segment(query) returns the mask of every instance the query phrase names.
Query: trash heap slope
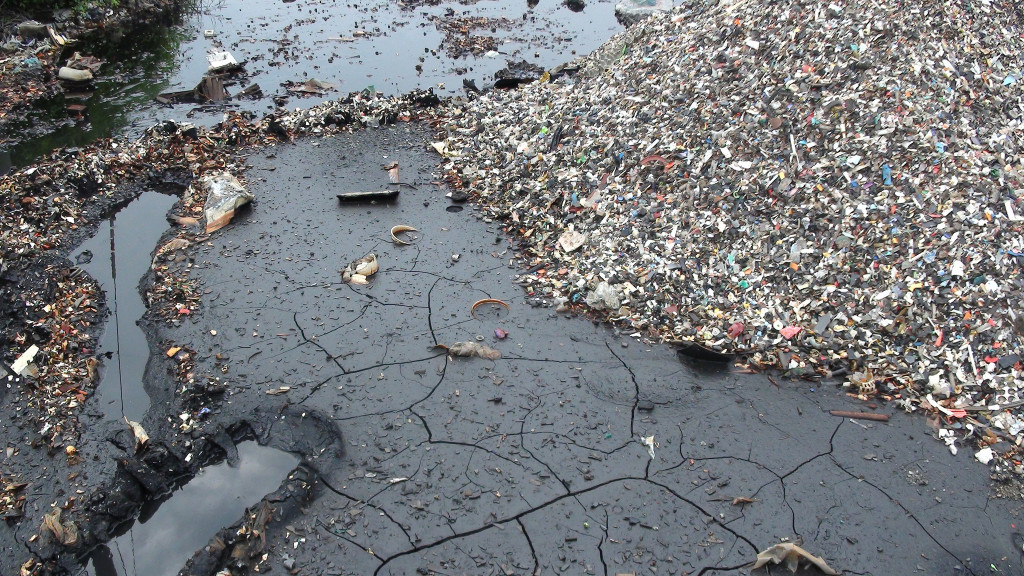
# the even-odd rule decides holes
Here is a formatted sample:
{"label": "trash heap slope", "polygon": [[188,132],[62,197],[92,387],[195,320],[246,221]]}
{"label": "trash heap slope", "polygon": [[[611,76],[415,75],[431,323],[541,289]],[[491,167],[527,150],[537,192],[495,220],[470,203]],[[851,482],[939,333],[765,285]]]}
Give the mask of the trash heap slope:
{"label": "trash heap slope", "polygon": [[[688,4],[628,29],[581,62],[581,72],[511,92],[493,92],[451,110],[439,148],[452,177],[468,188],[521,239],[530,259],[523,281],[527,288],[573,305],[582,303],[646,337],[695,342],[723,352],[743,352],[752,364],[774,366],[795,375],[848,373],[856,392],[900,398],[907,409],[947,398],[946,407],[1008,405],[1019,399],[1022,308],[1022,118],[1021,84],[1024,18],[1011,2],[737,2]],[[1020,433],[1020,420],[1005,413],[1000,425]]]}

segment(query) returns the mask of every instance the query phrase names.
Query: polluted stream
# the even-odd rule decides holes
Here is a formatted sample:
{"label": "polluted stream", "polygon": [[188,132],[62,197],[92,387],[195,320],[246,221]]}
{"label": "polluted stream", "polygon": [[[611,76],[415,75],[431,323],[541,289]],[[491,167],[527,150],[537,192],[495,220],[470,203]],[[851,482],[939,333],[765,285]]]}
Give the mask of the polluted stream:
{"label": "polluted stream", "polygon": [[[71,90],[42,106],[20,129],[22,140],[0,153],[0,172],[28,164],[57,148],[84,146],[101,137],[138,137],[148,127],[168,119],[211,125],[231,109],[263,115],[280,107],[308,107],[350,91],[376,91],[391,95],[426,86],[443,95],[464,94],[463,82],[486,89],[496,73],[513,61],[527,60],[547,69],[592,49],[621,27],[614,19],[612,2],[593,2],[582,12],[570,10],[561,4],[528,5],[507,1],[478,3],[471,7],[459,4],[411,6],[382,2],[339,11],[321,2],[303,1],[290,3],[225,1],[199,5],[176,18],[131,30],[104,32],[69,49],[106,60],[89,91]],[[162,405],[154,409],[145,388],[158,387],[161,400],[173,390],[173,382],[144,382],[152,335],[144,334],[138,323],[146,309],[139,295],[139,281],[147,270],[158,236],[167,229],[164,217],[174,198],[149,191],[101,223],[98,233],[69,256],[101,284],[111,311],[97,350],[101,358],[101,381],[84,412],[93,429],[82,442],[109,456],[116,453],[106,440],[125,418],[144,423],[153,434],[160,435],[160,422],[179,418]],[[161,105],[153,99],[162,92],[191,89],[206,74],[208,51],[225,48],[245,64],[245,73],[228,81],[229,94],[258,82],[263,89],[263,97],[208,105]],[[337,86],[325,93],[304,95],[286,91],[283,83],[318,78]],[[271,436],[261,438],[283,449],[309,457],[301,441],[282,443]],[[94,478],[110,480],[100,460],[89,468]],[[471,34],[465,49],[455,45],[461,25]],[[455,34],[446,36],[443,29],[446,23],[456,23]],[[124,550],[124,536],[118,538],[114,551]],[[238,488],[235,484],[221,486],[219,494]],[[228,425],[232,423],[214,413],[209,417]],[[146,523],[156,527],[165,521],[153,519]],[[247,492],[252,502],[263,495]]]}
{"label": "polluted stream", "polygon": [[[152,354],[145,374],[154,401],[141,420],[150,436],[148,448],[138,450],[127,427],[89,426],[77,448],[89,457],[66,470],[84,479],[79,530],[106,570],[136,537],[122,527],[173,493],[160,507],[173,506],[187,480],[229,457],[236,443],[246,439],[295,456],[302,463],[281,479],[299,498],[268,496],[240,481],[218,480],[221,498],[269,512],[256,524],[251,513],[226,512],[197,529],[208,546],[184,539],[178,548],[198,547],[186,564],[167,559],[167,569],[209,576],[237,560],[245,571],[338,574],[477,573],[485,569],[512,573],[747,572],[756,555],[786,539],[843,572],[876,574],[912,570],[933,574],[1015,573],[1024,566],[1011,536],[1019,510],[991,499],[986,470],[935,441],[925,421],[885,406],[870,408],[827,382],[782,381],[682,363],[674,351],[557,311],[553,299],[517,285],[518,261],[503,222],[445,196],[427,126],[404,123],[325,138],[308,137],[249,153],[241,176],[256,199],[227,226],[191,244],[186,257],[161,260],[171,274],[186,268],[204,296],[198,313],[170,322],[150,317],[145,333],[153,350],[189,350],[185,355]],[[5,536],[2,572],[17,573],[21,550],[45,553],[50,532],[35,537],[42,510],[69,497],[57,487]],[[395,202],[339,203],[338,194],[399,189]],[[890,418],[886,423],[836,417],[830,410],[871,410]],[[343,271],[351,264],[365,272],[365,284],[343,282]],[[137,525],[173,526],[160,513]],[[75,570],[89,570],[89,559],[78,555]],[[115,216],[115,240],[126,209]],[[376,261],[374,273],[357,263]]]}
{"label": "polluted stream", "polygon": [[[125,532],[89,553],[87,566],[78,574],[93,576],[171,576],[222,527],[229,525],[240,517],[246,508],[277,487],[285,476],[298,462],[296,455],[252,442],[242,442],[237,449],[237,456],[205,468],[182,487],[144,503],[135,522],[129,522]],[[96,353],[104,358],[99,381],[90,405],[103,413],[91,424],[105,429],[122,427],[121,419],[143,420],[151,405],[144,381],[150,350],[147,336],[140,324],[147,307],[141,296],[141,284],[150,268],[152,253],[160,237],[167,229],[166,215],[175,203],[175,196],[147,190],[105,218],[95,234],[80,245],[70,256],[78,266],[96,279],[110,303],[110,313]]]}
{"label": "polluted stream", "polygon": [[[206,573],[195,566],[225,566],[227,560],[199,554],[183,562],[269,492],[299,460],[312,471],[310,498],[299,512],[281,513],[241,560],[250,570],[328,574],[501,573],[746,573],[758,552],[784,540],[797,542],[843,572],[969,574],[1024,571],[1024,559],[1010,535],[1018,510],[990,501],[985,470],[936,444],[924,421],[881,407],[889,423],[833,417],[828,410],[863,411],[864,406],[827,384],[788,380],[775,386],[764,377],[682,362],[670,348],[646,344],[585,319],[563,316],[543,291],[525,293],[516,282],[517,263],[501,223],[444,196],[425,128],[405,125],[274,147],[251,156],[244,178],[258,199],[232,223],[192,249],[193,274],[203,285],[203,312],[174,325],[151,325],[139,340],[157,350],[190,349],[196,381],[225,395],[189,401],[175,375],[178,359],[154,353],[150,366],[121,339],[122,383],[115,392],[107,381],[115,356],[104,361],[105,380],[94,404],[110,423],[119,417],[126,356],[156,378],[145,385],[163,392],[159,403],[140,395],[126,403],[125,415],[138,414],[158,446],[134,459],[123,438],[96,431],[82,445],[118,453],[118,471],[158,465],[155,453],[190,459],[210,437],[222,449],[242,436],[259,440],[238,445],[239,467],[208,465],[180,490],[144,486],[134,529],[119,532],[78,569],[86,574]],[[248,59],[251,77],[283,97],[278,81],[314,61],[303,76],[342,80],[340,91],[398,89],[391,77],[319,72],[343,59],[367,62],[378,38],[425,50],[425,70],[446,70],[445,90],[459,90],[459,66],[426,62],[441,45],[420,47],[391,27],[342,40],[353,29],[372,31],[369,15],[326,30],[273,29],[278,40],[251,40],[234,14],[207,11],[187,25],[188,37],[174,53],[190,55],[163,89],[189,88],[202,73],[205,50],[216,40]],[[124,248],[117,227],[131,221],[131,203],[91,241],[97,279],[134,295],[156,242],[125,232],[145,253],[131,257],[142,272],[95,260],[114,233],[116,252]],[[391,164],[398,162],[400,198],[394,203],[338,205],[337,193],[384,189]],[[180,115],[197,122],[213,122],[228,108],[180,107],[139,112],[138,119]],[[192,530],[176,528],[207,496],[234,504]],[[372,254],[380,266],[365,285],[341,282],[344,267]],[[160,215],[159,232],[170,200],[149,195],[138,206],[147,222]],[[258,3],[250,27],[266,29],[300,20],[260,16],[272,3]],[[105,332],[129,330],[138,318],[126,302]],[[280,3],[328,23],[318,2]],[[313,43],[291,55],[259,42]],[[578,30],[575,12],[542,4]],[[396,243],[388,233],[396,224],[416,228]],[[190,540],[163,541],[163,531],[195,532]],[[484,78],[484,65],[501,57],[474,58],[472,74]],[[168,556],[140,549],[140,539],[174,551]],[[250,484],[247,465],[269,470],[266,478]],[[340,47],[323,63],[322,35]],[[112,458],[82,467],[94,477]],[[237,106],[269,111],[270,100]],[[8,551],[2,572],[18,570]],[[16,547],[36,528],[25,523]],[[289,106],[319,101],[288,96]],[[583,35],[599,44],[610,34]],[[437,43],[429,25],[419,34]],[[245,547],[228,542],[228,553]]]}
{"label": "polluted stream", "polygon": [[98,139],[123,135],[137,137],[156,121],[160,111],[152,99],[164,90],[181,65],[174,58],[187,32],[180,26],[168,26],[164,21],[127,34],[115,30],[81,45],[71,45],[63,51],[62,60],[70,57],[78,50],[106,61],[89,89],[68,87],[61,94],[41,104],[22,126],[14,125],[12,131],[19,136],[17,143],[0,152],[0,174],[28,164],[57,148],[84,147]]}
{"label": "polluted stream", "polygon": [[[78,573],[83,576],[173,576],[193,553],[207,543],[219,528],[230,525],[263,495],[272,491],[298,462],[298,458],[289,453],[252,442],[242,442],[236,457],[205,468],[182,487],[143,504],[137,520],[129,523],[125,533],[90,552],[87,567]],[[119,419],[143,420],[151,405],[145,389],[144,376],[149,356],[148,338],[139,324],[146,310],[140,291],[140,284],[150,267],[151,255],[161,235],[167,228],[166,215],[177,199],[173,196],[148,190],[114,212],[102,222],[96,234],[84,242],[71,256],[79,266],[97,280],[107,297],[111,311],[96,353],[105,358],[91,406],[102,411],[102,427],[120,427]]]}
{"label": "polluted stream", "polygon": [[[181,13],[128,31],[107,30],[65,49],[62,60],[77,52],[106,60],[89,89],[67,87],[64,94],[43,103],[24,125],[14,127],[25,136],[0,153],[0,174],[28,164],[56,148],[86,145],[98,138],[125,136],[136,139],[147,128],[164,120],[187,121],[208,126],[220,121],[227,110],[242,111],[263,115],[280,108],[309,107],[347,93],[371,90],[394,96],[416,89],[433,88],[440,96],[464,94],[463,78],[484,89],[508,63],[523,61],[548,69],[591,51],[622,27],[616,20],[612,0],[590,2],[579,12],[559,2],[529,3],[519,0],[486,0],[467,5],[452,2],[402,3],[379,1],[340,8],[324,1],[221,0],[187,3]],[[226,49],[245,69],[224,79],[229,98],[224,102],[163,104],[155,100],[161,93],[193,90],[209,70],[208,53]],[[293,89],[314,78],[333,87],[305,92]],[[260,94],[240,97],[240,91],[259,85]]]}

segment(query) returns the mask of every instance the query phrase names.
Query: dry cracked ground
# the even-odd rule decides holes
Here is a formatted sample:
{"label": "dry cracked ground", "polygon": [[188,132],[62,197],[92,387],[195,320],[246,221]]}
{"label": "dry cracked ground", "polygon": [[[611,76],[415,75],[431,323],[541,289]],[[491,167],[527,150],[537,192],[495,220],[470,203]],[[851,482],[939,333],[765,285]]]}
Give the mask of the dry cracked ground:
{"label": "dry cracked ground", "polygon": [[[150,343],[156,350],[185,345],[197,352],[196,373],[216,374],[230,391],[209,417],[224,427],[263,420],[264,438],[307,418],[340,431],[342,451],[303,447],[301,434],[281,443],[303,457],[313,480],[310,501],[268,531],[265,571],[316,575],[365,574],[747,574],[758,551],[784,540],[797,542],[845,574],[1024,574],[1024,556],[1014,540],[1021,503],[991,498],[986,469],[963,451],[956,457],[934,438],[924,419],[881,406],[890,423],[832,417],[830,409],[865,410],[833,384],[783,381],[687,363],[668,348],[644,344],[583,318],[560,315],[515,285],[510,243],[498,222],[488,222],[471,206],[456,212],[438,184],[426,128],[404,125],[273,147],[249,157],[248,185],[257,202],[195,252],[193,275],[201,279],[205,302],[202,314],[178,327],[160,327]],[[388,178],[381,166],[397,161],[404,186],[396,203],[343,205],[334,197],[339,192],[381,189]],[[378,256],[380,269],[368,285],[342,284],[340,269],[370,252]],[[475,342],[499,350],[500,359],[452,357],[435,345]],[[415,227],[410,246],[393,244],[389,230],[399,223]],[[150,378],[154,425],[169,396]],[[154,354],[150,376],[168,371],[171,360]],[[471,315],[472,304],[482,299],[503,299],[510,309],[485,303]]]}
{"label": "dry cracked ground", "polygon": [[[278,562],[287,553],[309,574],[369,574],[698,573],[743,571],[758,551],[787,538],[799,542],[846,574],[1020,572],[1022,559],[1010,540],[1020,503],[990,500],[985,469],[965,456],[955,458],[933,439],[923,418],[895,414],[888,425],[844,420],[828,415],[827,409],[864,409],[831,386],[783,381],[778,389],[765,379],[685,365],[670,349],[645,345],[581,318],[568,318],[530,300],[514,282],[510,245],[497,223],[483,221],[472,208],[453,213],[436,180],[424,130],[405,126],[279,147],[250,159],[249,183],[258,200],[252,212],[221,234],[196,259],[209,304],[200,323],[162,336],[230,359],[226,376],[235,392],[220,418],[243,418],[254,404],[292,404],[327,415],[343,431],[344,457],[318,464],[321,486],[304,516],[271,538]],[[399,201],[389,205],[339,206],[335,193],[382,188],[382,165],[398,162],[403,186]],[[340,283],[340,269],[369,252],[377,255],[381,267],[368,286]],[[484,344],[501,351],[501,359],[451,357],[433,346],[466,341]],[[396,245],[389,240],[392,225],[417,227],[413,245]],[[487,298],[504,299],[512,310],[484,305],[471,315],[472,303]],[[640,439],[654,436],[654,459]],[[265,395],[283,385],[291,389],[282,395]],[[494,329],[508,330],[507,338],[498,341]]]}

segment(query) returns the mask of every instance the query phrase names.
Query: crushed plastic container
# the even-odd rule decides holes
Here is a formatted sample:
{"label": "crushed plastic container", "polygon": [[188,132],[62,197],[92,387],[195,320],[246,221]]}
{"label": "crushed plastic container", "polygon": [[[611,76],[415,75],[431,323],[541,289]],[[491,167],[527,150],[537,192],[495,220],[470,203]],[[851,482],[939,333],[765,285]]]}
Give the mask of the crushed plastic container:
{"label": "crushed plastic container", "polygon": [[671,0],[622,0],[616,4],[614,11],[616,17],[623,25],[627,26],[656,13],[666,13],[672,10],[673,4]]}
{"label": "crushed plastic container", "polygon": [[206,221],[206,234],[221,228],[230,222],[237,209],[253,200],[254,196],[231,174],[225,172],[201,178],[201,185],[207,196],[204,208],[204,213]]}
{"label": "crushed plastic container", "polygon": [[221,50],[210,51],[207,57],[209,63],[208,72],[212,73],[229,69],[238,65],[237,61],[229,52]]}

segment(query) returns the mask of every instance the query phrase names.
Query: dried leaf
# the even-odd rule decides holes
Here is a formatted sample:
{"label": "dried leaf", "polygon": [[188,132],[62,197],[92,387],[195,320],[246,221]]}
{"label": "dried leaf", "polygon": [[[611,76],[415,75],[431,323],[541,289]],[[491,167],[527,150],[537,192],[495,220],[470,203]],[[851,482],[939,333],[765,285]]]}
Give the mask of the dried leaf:
{"label": "dried leaf", "polygon": [[97,367],[100,361],[95,357],[90,357],[85,360],[85,363],[87,372],[87,376],[90,383],[96,382],[98,376]]}
{"label": "dried leaf", "polygon": [[69,521],[62,523],[60,519],[61,513],[61,508],[54,508],[51,513],[44,515],[42,527],[51,532],[56,539],[63,545],[70,545],[75,544],[78,540],[78,531],[74,523]]}
{"label": "dried leaf", "polygon": [[135,437],[136,442],[135,447],[135,454],[145,448],[149,441],[149,436],[143,427],[137,422],[132,421],[125,417],[123,418],[130,427]]}
{"label": "dried leaf", "polygon": [[190,246],[190,242],[186,239],[177,237],[170,240],[158,249],[158,253],[161,254],[175,251],[187,248]]}
{"label": "dried leaf", "polygon": [[42,525],[42,527],[51,532],[53,536],[57,538],[57,540],[63,542],[64,536],[64,529],[60,522],[61,509],[55,508],[51,513],[44,515]]}
{"label": "dried leaf", "polygon": [[735,497],[731,502],[732,505],[738,505],[751,504],[757,501],[755,499],[744,497]]}
{"label": "dried leaf", "polygon": [[497,350],[488,346],[474,342],[457,342],[448,347],[448,353],[452,356],[471,357],[476,356],[491,360],[496,360],[501,357],[501,353]]}
{"label": "dried leaf", "polygon": [[395,183],[400,183],[399,176],[398,162],[394,162],[387,165],[382,166],[382,169],[388,172],[390,182]]}
{"label": "dried leaf", "polygon": [[64,530],[64,537],[63,544],[68,545],[72,545],[78,542],[78,530],[74,523],[68,521],[63,524]]}
{"label": "dried leaf", "polygon": [[839,572],[834,570],[822,559],[811,554],[796,544],[785,542],[773,546],[762,552],[758,553],[757,558],[752,570],[756,570],[770,562],[774,564],[780,564],[784,563],[791,572],[797,572],[799,561],[804,560],[814,565],[824,574],[831,576],[838,576]]}
{"label": "dried leaf", "polygon": [[177,215],[173,215],[169,218],[175,223],[182,226],[193,226],[198,224],[199,220],[194,217]]}

